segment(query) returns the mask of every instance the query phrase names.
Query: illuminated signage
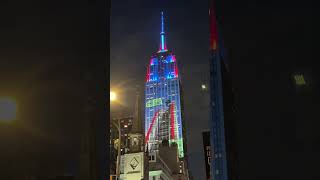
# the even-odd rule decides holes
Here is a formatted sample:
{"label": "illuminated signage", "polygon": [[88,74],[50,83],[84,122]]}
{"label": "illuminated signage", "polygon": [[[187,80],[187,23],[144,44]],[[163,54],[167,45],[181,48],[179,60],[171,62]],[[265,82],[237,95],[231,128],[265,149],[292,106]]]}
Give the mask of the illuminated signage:
{"label": "illuminated signage", "polygon": [[141,152],[137,153],[124,154],[125,159],[124,164],[124,174],[126,178],[126,179],[133,180],[144,179],[144,152]]}
{"label": "illuminated signage", "polygon": [[204,131],[206,132],[202,132],[203,140],[203,144],[205,160],[206,161],[205,164],[206,176],[208,180],[210,179],[211,175],[210,171],[211,167],[210,169],[211,161],[211,154],[210,137],[210,132],[208,131]]}
{"label": "illuminated signage", "polygon": [[152,107],[160,105],[162,105],[162,99],[160,98],[156,98],[158,99],[152,99],[147,101],[146,103],[146,107]]}

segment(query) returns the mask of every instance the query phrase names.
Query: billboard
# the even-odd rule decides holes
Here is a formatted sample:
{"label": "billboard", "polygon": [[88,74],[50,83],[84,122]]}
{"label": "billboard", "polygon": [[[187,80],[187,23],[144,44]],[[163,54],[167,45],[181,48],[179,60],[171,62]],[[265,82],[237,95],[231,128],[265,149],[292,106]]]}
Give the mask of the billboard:
{"label": "billboard", "polygon": [[144,175],[144,152],[138,152],[140,153],[136,153],[126,154],[124,156],[124,173],[126,178],[132,180],[139,180],[143,179]]}

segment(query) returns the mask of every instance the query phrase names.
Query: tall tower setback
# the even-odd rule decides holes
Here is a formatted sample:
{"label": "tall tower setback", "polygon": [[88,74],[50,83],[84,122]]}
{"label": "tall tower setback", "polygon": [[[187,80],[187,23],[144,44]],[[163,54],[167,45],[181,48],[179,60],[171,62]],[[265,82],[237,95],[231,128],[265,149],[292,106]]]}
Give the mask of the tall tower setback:
{"label": "tall tower setback", "polygon": [[166,38],[163,12],[161,12],[161,22],[160,43],[159,50],[151,57],[149,65],[147,67],[145,90],[145,132],[147,148],[151,151],[153,150],[157,150],[162,140],[169,140],[170,143],[177,143],[179,158],[184,158],[184,140],[183,129],[181,95],[181,90],[180,81],[177,63],[175,55],[167,49],[166,42]]}

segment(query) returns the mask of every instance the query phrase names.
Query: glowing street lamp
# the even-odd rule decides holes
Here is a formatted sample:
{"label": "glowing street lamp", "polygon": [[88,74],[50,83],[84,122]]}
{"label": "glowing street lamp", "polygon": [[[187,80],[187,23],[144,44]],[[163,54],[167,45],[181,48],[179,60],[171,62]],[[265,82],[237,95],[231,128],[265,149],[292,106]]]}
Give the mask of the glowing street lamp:
{"label": "glowing street lamp", "polygon": [[12,98],[4,97],[0,97],[0,121],[11,121],[16,119],[17,107],[16,103]]}
{"label": "glowing street lamp", "polygon": [[[114,123],[118,131],[118,149],[117,158],[116,171],[116,175],[117,179],[120,179],[120,164],[121,148],[121,126],[120,121],[118,118],[117,123]],[[110,103],[116,101],[117,99],[117,95],[114,91],[110,91]]]}
{"label": "glowing street lamp", "polygon": [[115,92],[114,91],[110,91],[110,100],[111,102],[116,100],[117,98],[117,96]]}
{"label": "glowing street lamp", "polygon": [[205,84],[202,84],[201,86],[202,90],[206,90],[206,88],[207,88]]}

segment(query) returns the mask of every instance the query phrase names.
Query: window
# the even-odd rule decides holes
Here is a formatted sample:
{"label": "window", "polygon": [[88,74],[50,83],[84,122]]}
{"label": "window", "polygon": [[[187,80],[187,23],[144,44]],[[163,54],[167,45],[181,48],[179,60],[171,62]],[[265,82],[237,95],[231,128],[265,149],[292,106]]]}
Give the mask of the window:
{"label": "window", "polygon": [[218,175],[219,174],[219,170],[216,170],[216,174]]}

